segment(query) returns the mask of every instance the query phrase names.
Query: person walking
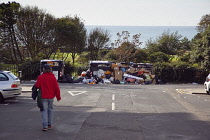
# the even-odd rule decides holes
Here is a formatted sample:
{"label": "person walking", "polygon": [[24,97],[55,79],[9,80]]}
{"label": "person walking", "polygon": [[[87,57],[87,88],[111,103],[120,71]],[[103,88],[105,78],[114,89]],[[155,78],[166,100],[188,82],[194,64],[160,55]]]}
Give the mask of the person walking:
{"label": "person walking", "polygon": [[52,128],[53,110],[53,101],[56,96],[58,102],[59,101],[61,100],[60,91],[60,89],[57,81],[53,73],[52,74],[52,70],[50,66],[51,65],[45,64],[43,67],[43,72],[38,78],[35,84],[35,87],[39,89],[41,89],[41,93],[43,109],[41,112],[42,114],[42,127],[43,125],[42,131],[47,131],[47,130]]}

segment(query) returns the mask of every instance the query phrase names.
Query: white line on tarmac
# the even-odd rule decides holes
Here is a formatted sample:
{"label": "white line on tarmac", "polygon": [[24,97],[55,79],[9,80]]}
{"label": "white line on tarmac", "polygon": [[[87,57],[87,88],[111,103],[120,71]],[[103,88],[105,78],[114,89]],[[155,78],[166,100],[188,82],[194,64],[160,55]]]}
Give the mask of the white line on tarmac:
{"label": "white line on tarmac", "polygon": [[112,110],[115,110],[115,103],[112,103]]}
{"label": "white line on tarmac", "polygon": [[112,99],[114,102],[115,98],[115,94],[112,95]]}
{"label": "white line on tarmac", "polygon": [[73,96],[75,96],[88,92],[86,91],[68,91],[69,94]]}

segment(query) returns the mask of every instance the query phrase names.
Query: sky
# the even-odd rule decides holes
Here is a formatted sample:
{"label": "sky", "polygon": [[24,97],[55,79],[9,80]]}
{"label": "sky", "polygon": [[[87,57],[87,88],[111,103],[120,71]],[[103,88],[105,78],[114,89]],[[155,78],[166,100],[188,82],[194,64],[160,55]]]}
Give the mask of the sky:
{"label": "sky", "polygon": [[94,25],[123,26],[195,26],[199,23],[202,16],[210,13],[210,0],[11,0],[0,0],[0,3],[6,3],[14,1],[20,3],[21,6],[36,6],[40,9],[44,10],[57,18],[64,17],[68,15],[72,16],[76,15],[84,20],[85,25]]}

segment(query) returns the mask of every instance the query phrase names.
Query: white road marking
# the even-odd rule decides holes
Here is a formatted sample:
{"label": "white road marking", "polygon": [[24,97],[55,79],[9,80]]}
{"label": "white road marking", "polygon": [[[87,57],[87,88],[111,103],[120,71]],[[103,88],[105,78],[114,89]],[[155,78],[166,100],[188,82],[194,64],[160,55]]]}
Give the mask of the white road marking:
{"label": "white road marking", "polygon": [[115,103],[112,103],[112,110],[115,110]]}
{"label": "white road marking", "polygon": [[86,91],[68,91],[69,94],[73,96],[75,96],[88,92]]}
{"label": "white road marking", "polygon": [[112,99],[114,102],[115,98],[115,94],[112,95]]}

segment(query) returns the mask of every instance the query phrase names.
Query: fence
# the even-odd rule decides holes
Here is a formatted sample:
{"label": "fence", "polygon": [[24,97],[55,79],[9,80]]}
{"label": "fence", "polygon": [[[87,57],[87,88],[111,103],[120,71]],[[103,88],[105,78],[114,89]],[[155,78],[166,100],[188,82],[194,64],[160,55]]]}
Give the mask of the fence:
{"label": "fence", "polygon": [[209,73],[206,69],[190,69],[192,68],[186,69],[173,69],[175,68],[160,69],[154,68],[153,71],[154,74],[160,79],[165,82],[178,82],[193,83],[191,82],[200,83],[204,83],[205,80]]}
{"label": "fence", "polygon": [[[22,80],[36,80],[37,78],[40,74],[40,66],[38,65],[35,66],[22,69],[21,67],[18,67],[14,65],[12,66],[1,66],[0,64],[0,70],[3,70],[10,71],[20,78]],[[82,71],[87,71],[88,67],[77,67],[67,66],[66,68],[65,66],[64,74],[69,74],[73,76],[81,75]]]}
{"label": "fence", "polygon": [[0,64],[0,70],[9,71],[10,71],[17,76],[21,77],[20,76],[19,68],[18,67],[14,65],[10,66],[1,66]]}

